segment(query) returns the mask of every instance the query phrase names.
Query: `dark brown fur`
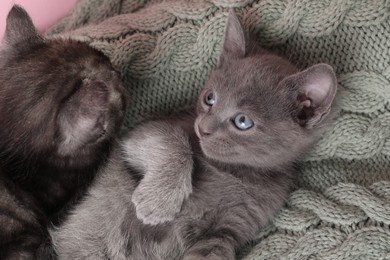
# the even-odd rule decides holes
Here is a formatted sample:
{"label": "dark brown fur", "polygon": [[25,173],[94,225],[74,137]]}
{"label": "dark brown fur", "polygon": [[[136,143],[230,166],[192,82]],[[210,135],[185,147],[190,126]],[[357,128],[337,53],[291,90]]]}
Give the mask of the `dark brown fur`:
{"label": "dark brown fur", "polygon": [[[109,153],[111,143],[120,126],[125,111],[127,95],[118,74],[104,55],[83,43],[70,40],[54,39],[45,39],[39,35],[27,14],[22,8],[15,6],[8,15],[6,32],[0,55],[0,118],[1,122],[0,135],[0,184],[6,188],[0,190],[0,222],[6,226],[0,226],[0,259],[35,259],[38,246],[48,240],[47,224],[51,222],[56,223],[60,221],[65,205],[92,180],[99,166]],[[29,249],[29,253],[25,249],[25,244]],[[6,227],[10,232],[3,232]]]}

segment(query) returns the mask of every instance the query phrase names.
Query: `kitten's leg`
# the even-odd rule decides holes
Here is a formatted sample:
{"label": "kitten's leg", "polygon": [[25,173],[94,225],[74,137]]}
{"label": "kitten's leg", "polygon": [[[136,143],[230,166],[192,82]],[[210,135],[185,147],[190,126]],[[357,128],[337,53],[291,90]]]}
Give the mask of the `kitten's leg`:
{"label": "kitten's leg", "polygon": [[[176,226],[186,248],[183,260],[192,260],[196,259],[205,260],[235,260],[236,250],[255,238],[258,231],[262,227],[268,222],[267,214],[270,210],[268,206],[272,208],[273,204],[272,200],[264,199],[265,203],[256,204],[258,200],[256,197],[246,194],[249,190],[243,189],[238,193],[234,193],[228,192],[228,197],[226,197],[216,211],[215,210],[203,212],[200,219],[191,219],[191,217],[184,216],[184,221]],[[264,188],[266,193],[270,193],[269,189]],[[254,205],[263,205],[260,209]],[[242,198],[237,202],[237,196]],[[233,185],[233,189],[240,189]],[[202,189],[201,185],[198,189]]]}
{"label": "kitten's leg", "polygon": [[143,124],[132,131],[128,139],[124,142],[125,159],[132,166],[144,174],[143,178],[133,193],[132,200],[136,208],[137,217],[147,224],[156,224],[173,220],[175,214],[179,212],[183,202],[189,195],[192,191],[191,177],[193,166],[192,152],[188,137],[182,128],[167,121],[156,121]]}

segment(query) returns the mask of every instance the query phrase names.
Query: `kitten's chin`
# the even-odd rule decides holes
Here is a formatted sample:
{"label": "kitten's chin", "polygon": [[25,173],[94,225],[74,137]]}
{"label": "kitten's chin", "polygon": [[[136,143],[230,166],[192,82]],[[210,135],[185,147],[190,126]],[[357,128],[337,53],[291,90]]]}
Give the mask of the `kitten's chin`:
{"label": "kitten's chin", "polygon": [[218,163],[221,163],[225,165],[230,165],[250,167],[252,168],[268,170],[282,170],[286,168],[291,166],[293,159],[285,157],[283,161],[279,159],[284,156],[279,156],[276,158],[271,158],[268,156],[252,155],[248,153],[241,153],[237,151],[227,151],[224,149],[219,149],[215,147],[219,147],[213,143],[205,142],[200,139],[200,145],[203,155],[208,159]]}
{"label": "kitten's chin", "polygon": [[211,144],[200,139],[200,145],[202,152],[206,158],[224,163],[236,163],[236,159],[235,159],[238,155],[237,153],[233,152],[229,153],[220,151],[219,149],[215,149],[215,145]]}

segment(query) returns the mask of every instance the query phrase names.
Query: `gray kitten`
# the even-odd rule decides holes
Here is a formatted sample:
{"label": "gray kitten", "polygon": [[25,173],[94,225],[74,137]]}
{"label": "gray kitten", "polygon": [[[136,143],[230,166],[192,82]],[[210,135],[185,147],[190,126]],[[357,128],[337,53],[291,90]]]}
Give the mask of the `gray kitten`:
{"label": "gray kitten", "polygon": [[331,67],[325,64],[317,64],[301,72],[284,59],[260,48],[253,42],[248,40],[236,15],[231,10],[228,20],[223,49],[218,66],[211,74],[198,100],[195,116],[188,115],[142,124],[129,134],[121,146],[117,146],[108,163],[100,172],[85,199],[62,226],[51,232],[59,259],[234,259],[236,250],[254,237],[259,230],[266,225],[275,213],[281,208],[292,185],[295,173],[294,164],[309,148],[329,120],[337,87],[335,75]]}

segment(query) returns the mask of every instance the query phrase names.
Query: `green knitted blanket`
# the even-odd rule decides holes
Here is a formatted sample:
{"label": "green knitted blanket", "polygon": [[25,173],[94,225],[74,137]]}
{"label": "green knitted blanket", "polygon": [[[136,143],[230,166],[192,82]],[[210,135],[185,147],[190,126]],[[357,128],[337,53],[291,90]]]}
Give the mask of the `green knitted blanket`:
{"label": "green knitted blanket", "polygon": [[266,229],[258,235],[258,239],[242,251],[242,258],[250,259],[390,259],[390,2],[386,0],[175,0],[168,1],[154,0],[81,0],[72,12],[52,29],[48,34],[69,37],[87,42],[110,57],[113,63],[122,73],[132,99],[131,107],[126,118],[126,126],[130,127],[144,118],[169,113],[193,102],[211,70],[215,64],[221,47],[228,8],[234,7],[248,31],[257,37],[262,45],[286,56],[297,65],[303,67],[320,62],[332,64],[337,72],[339,83],[341,112],[334,124],[324,135],[303,164],[298,183],[298,189],[289,196],[286,206]]}

